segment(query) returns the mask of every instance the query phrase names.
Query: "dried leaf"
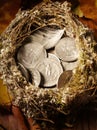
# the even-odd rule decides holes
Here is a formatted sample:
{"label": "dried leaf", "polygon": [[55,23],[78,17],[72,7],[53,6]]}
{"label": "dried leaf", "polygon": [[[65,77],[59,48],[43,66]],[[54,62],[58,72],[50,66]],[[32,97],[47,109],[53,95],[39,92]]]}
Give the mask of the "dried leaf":
{"label": "dried leaf", "polygon": [[7,89],[8,88],[4,85],[3,84],[2,80],[0,80],[0,105],[10,105],[11,103],[11,96],[9,96]]}
{"label": "dried leaf", "polygon": [[80,4],[74,11],[75,13],[76,14],[80,17],[82,17],[81,21],[90,28],[92,29],[97,40],[97,0],[89,0],[89,2],[83,0],[79,0]]}
{"label": "dried leaf", "polygon": [[95,6],[83,5],[84,6],[80,6],[81,10],[82,10],[83,14],[85,17],[96,21],[97,19],[97,7]]}
{"label": "dried leaf", "polygon": [[[91,0],[88,2],[83,0],[79,0],[80,3],[78,7],[75,9],[76,13],[76,14],[80,15],[80,13],[81,12],[82,14],[83,12],[83,16],[90,19],[97,20],[97,14],[96,16],[97,12],[97,0]],[[79,12],[79,9],[81,11]]]}
{"label": "dried leaf", "polygon": [[18,10],[20,5],[20,0],[14,1],[8,0],[4,0],[6,1],[0,2],[0,33],[7,27],[10,22],[15,16],[15,15]]}
{"label": "dried leaf", "polygon": [[24,130],[28,130],[28,128],[26,126],[24,118],[22,114],[22,113],[18,107],[14,106],[12,106],[12,111],[14,116],[17,120],[18,129],[21,130],[19,129]]}
{"label": "dried leaf", "polygon": [[90,5],[91,6],[95,5],[95,1],[97,0],[91,0],[87,1],[83,0],[79,0],[81,6],[86,5]]}
{"label": "dried leaf", "polygon": [[82,18],[79,20],[85,25],[86,25],[93,30],[95,39],[97,42],[97,22],[90,19]]}
{"label": "dried leaf", "polygon": [[80,10],[80,6],[78,6],[74,9],[74,13],[80,17],[83,17],[83,13],[81,9]]}
{"label": "dried leaf", "polygon": [[97,0],[95,1],[95,5],[97,8]]}

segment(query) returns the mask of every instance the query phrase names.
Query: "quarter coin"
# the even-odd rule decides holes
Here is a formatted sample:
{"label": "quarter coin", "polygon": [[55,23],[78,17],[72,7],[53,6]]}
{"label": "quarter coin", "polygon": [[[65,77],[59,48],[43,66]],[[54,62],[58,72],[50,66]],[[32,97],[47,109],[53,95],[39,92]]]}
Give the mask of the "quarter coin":
{"label": "quarter coin", "polygon": [[51,87],[57,84],[59,77],[63,71],[61,64],[59,64],[59,62],[54,59],[46,58],[40,62],[36,67],[37,68],[44,79],[44,80],[41,85],[44,87]]}
{"label": "quarter coin", "polygon": [[25,67],[29,69],[30,68],[34,68],[36,64],[42,60],[46,57],[47,57],[46,51],[41,44],[37,43],[30,43],[26,44],[22,46],[21,47],[18,52],[17,54],[17,58],[19,62],[25,66]]}
{"label": "quarter coin", "polygon": [[76,45],[74,38],[66,37],[64,38],[62,38],[58,43],[55,48],[55,52],[60,59],[64,61],[70,61],[68,62],[73,61],[74,61],[78,59],[79,53],[77,48]]}

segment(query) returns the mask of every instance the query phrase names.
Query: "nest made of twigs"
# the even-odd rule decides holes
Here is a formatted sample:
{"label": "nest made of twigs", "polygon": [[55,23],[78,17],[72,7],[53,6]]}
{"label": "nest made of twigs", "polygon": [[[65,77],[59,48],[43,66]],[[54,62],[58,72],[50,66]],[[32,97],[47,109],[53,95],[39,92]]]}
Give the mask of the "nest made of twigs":
{"label": "nest made of twigs", "polygon": [[[2,75],[2,78],[4,82],[7,86],[13,97],[13,99],[12,104],[13,104],[20,107],[25,116],[30,117],[31,117],[37,120],[41,120],[49,122],[53,124],[56,118],[59,114],[64,115],[65,123],[66,125],[68,121],[68,120],[72,115],[76,115],[77,110],[79,111],[81,107],[82,107],[93,99],[94,99],[96,95],[97,77],[97,58],[96,47],[97,45],[93,37],[92,31],[83,25],[77,18],[77,17],[72,14],[70,4],[67,2],[62,3],[49,1],[50,2],[43,2],[28,10],[21,10],[17,13],[16,17],[11,23],[6,30],[2,33],[1,37],[0,46],[1,50],[0,51],[0,71]],[[63,86],[65,87],[59,88],[47,89],[41,88],[37,88],[29,82],[26,81],[25,77],[23,77],[20,71],[17,66],[17,64],[15,58],[16,53],[17,49],[24,43],[22,41],[28,36],[40,28],[47,26],[53,26],[51,25],[56,25],[62,29],[64,28],[65,29],[65,33],[70,37],[71,37],[75,38],[76,44],[80,52],[79,55],[77,68],[73,70],[73,73],[72,78],[69,83]]]}

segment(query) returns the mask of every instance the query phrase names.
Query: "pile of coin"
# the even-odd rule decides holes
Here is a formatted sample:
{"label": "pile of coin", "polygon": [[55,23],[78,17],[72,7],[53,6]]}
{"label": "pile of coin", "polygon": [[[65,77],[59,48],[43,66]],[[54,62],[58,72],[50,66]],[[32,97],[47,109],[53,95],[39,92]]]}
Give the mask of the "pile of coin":
{"label": "pile of coin", "polygon": [[[65,72],[69,70],[73,70],[77,65],[78,54],[79,54],[77,49],[76,47],[75,40],[72,38],[64,36],[64,28],[62,31],[62,29],[47,27],[45,27],[41,29],[36,31],[35,33],[29,36],[24,40],[22,45],[19,49],[17,53],[17,57],[19,69],[20,69],[22,74],[26,79],[26,80],[31,82],[34,85],[38,87],[47,87],[47,88],[56,86],[60,80],[60,76],[64,74]],[[70,72],[70,76],[71,78],[71,74]]]}

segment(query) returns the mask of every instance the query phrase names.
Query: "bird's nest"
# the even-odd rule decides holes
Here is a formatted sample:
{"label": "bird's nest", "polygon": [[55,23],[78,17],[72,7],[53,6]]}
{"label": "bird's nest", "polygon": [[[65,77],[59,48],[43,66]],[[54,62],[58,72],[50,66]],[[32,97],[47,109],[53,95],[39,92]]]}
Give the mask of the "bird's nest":
{"label": "bird's nest", "polygon": [[[56,119],[59,115],[63,115],[62,118],[64,117],[65,121],[65,124],[67,124],[69,119],[73,116],[74,117],[75,116],[77,111],[78,111],[89,102],[94,99],[96,95],[97,77],[97,58],[96,47],[97,45],[95,41],[91,30],[83,25],[77,18],[77,17],[72,14],[70,5],[67,1],[62,4],[58,2],[54,2],[48,1],[50,2],[43,2],[37,5],[31,9],[29,10],[21,10],[17,13],[16,17],[2,34],[0,38],[0,71],[2,75],[2,78],[4,82],[7,86],[9,91],[12,95],[13,99],[12,104],[13,104],[20,107],[25,116],[34,118],[34,119],[38,120],[42,120],[54,124]],[[60,88],[42,88],[36,87],[25,79],[25,78],[21,73],[21,72],[18,68],[16,61],[16,54],[17,50],[23,43],[22,41],[28,36],[32,34],[37,30],[43,27],[48,26],[52,26],[55,25],[62,29],[64,28],[66,35],[75,39],[77,48],[79,49],[79,52],[78,65],[73,71],[71,80],[66,84]]]}

